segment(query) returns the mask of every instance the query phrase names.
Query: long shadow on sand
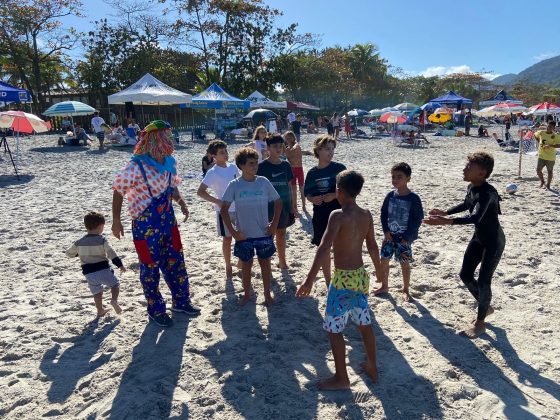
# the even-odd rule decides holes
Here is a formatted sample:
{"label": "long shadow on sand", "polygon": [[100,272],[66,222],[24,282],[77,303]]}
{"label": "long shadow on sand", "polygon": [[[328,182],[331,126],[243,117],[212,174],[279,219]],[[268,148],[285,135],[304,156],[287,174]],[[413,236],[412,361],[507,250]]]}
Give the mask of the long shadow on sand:
{"label": "long shadow on sand", "polygon": [[87,151],[90,149],[84,146],[54,146],[52,147],[39,147],[31,148],[28,150],[32,152],[45,153],[53,153],[62,154]]}
{"label": "long shadow on sand", "polygon": [[[132,351],[132,358],[121,378],[119,388],[112,404],[110,415],[112,419],[135,418],[141,419],[150,418],[169,418],[171,413],[173,397],[181,369],[182,363],[183,351],[189,323],[189,318],[180,314],[173,317],[174,325],[169,329],[162,328],[151,322],[147,324],[138,343]],[[172,418],[188,418],[188,407],[183,403],[182,413]]]}
{"label": "long shadow on sand", "polygon": [[488,325],[488,329],[495,333],[496,339],[494,339],[488,335],[484,335],[482,338],[487,340],[495,348],[499,351],[507,364],[518,376],[518,381],[529,387],[542,390],[547,393],[558,401],[560,401],[560,385],[556,382],[548,378],[541,375],[537,370],[527,363],[519,358],[519,356],[509,341],[505,330],[496,326]]}
{"label": "long shadow on sand", "polygon": [[[372,323],[376,339],[379,374],[379,384],[372,384],[369,379],[363,379],[370,390],[380,401],[383,407],[383,417],[389,419],[401,418],[408,419],[424,419],[429,418],[438,419],[443,417],[437,395],[435,387],[431,381],[423,376],[416,374],[406,359],[398,349],[390,338],[386,336],[372,315]],[[365,361],[365,351],[353,350],[348,355],[351,366],[358,366]],[[358,331],[356,334],[352,333],[349,341],[361,341],[361,337]],[[357,343],[355,348],[359,348],[361,343]]]}
{"label": "long shadow on sand", "polygon": [[[93,372],[111,359],[112,354],[103,354],[94,360],[90,360],[97,352],[101,344],[114,328],[119,324],[118,320],[105,324],[97,330],[99,320],[96,318],[87,325],[83,333],[74,337],[58,339],[56,344],[45,353],[40,364],[40,369],[52,382],[47,394],[49,402],[62,403],[71,395],[80,379]],[[60,342],[65,343],[70,342],[74,344],[67,349],[56,359],[61,347]]]}
{"label": "long shadow on sand", "polygon": [[526,410],[528,401],[522,391],[505,376],[501,369],[496,366],[471,340],[458,334],[453,330],[449,328],[432,316],[428,309],[417,301],[414,303],[422,316],[410,315],[405,309],[394,304],[396,312],[413,328],[428,339],[434,348],[454,366],[473,379],[481,389],[489,391],[501,400],[505,406],[503,414],[505,418],[516,419],[538,419],[535,415]]}
{"label": "long shadow on sand", "polygon": [[[316,417],[319,394],[313,385],[307,386],[302,391],[296,374],[301,374],[315,382],[315,372],[310,371],[309,367],[323,375],[327,374],[326,357],[328,346],[325,336],[320,329],[321,319],[315,299],[297,300],[293,296],[276,294],[277,302],[268,312],[269,327],[262,327],[257,316],[257,305],[252,301],[242,308],[239,307],[232,282],[227,282],[226,295],[222,302],[222,326],[227,338],[202,353],[225,380],[222,389],[223,398],[245,419],[260,419],[287,418],[288,407],[291,418],[311,419]],[[296,305],[305,307],[303,311],[299,307],[297,312],[289,309]],[[289,314],[302,313],[297,319]],[[286,284],[286,287],[292,289],[293,285]]]}
{"label": "long shadow on sand", "polygon": [[18,177],[14,174],[12,175],[0,175],[0,188],[15,185],[22,185],[30,182],[36,177],[33,175],[19,175],[19,180]]}

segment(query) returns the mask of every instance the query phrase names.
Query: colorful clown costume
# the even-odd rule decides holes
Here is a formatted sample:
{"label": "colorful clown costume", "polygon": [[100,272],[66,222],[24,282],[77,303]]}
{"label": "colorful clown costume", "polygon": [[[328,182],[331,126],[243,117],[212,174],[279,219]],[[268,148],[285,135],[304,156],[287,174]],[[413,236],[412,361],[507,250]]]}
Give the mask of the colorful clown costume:
{"label": "colorful clown costume", "polygon": [[[180,236],[173,208],[173,192],[180,182],[180,178],[177,174],[175,161],[169,154],[173,152],[172,144],[169,151],[167,129],[148,130],[152,123],[142,133],[140,143],[136,146],[144,147],[149,154],[134,154],[130,163],[118,173],[113,185],[113,189],[128,199],[128,207],[132,220],[132,231],[134,244],[139,258],[140,268],[140,279],[147,302],[148,313],[152,318],[166,314],[165,302],[159,290],[160,269],[172,295],[172,309],[179,310],[190,308],[189,279],[185,265]],[[153,158],[152,154],[160,157],[159,162]]]}
{"label": "colorful clown costume", "polygon": [[367,296],[369,289],[369,275],[363,266],[361,268],[353,270],[345,270],[335,269],[332,281],[329,287],[323,327],[328,333],[340,333],[345,329],[349,316],[356,325],[371,325],[371,317],[369,311]]}

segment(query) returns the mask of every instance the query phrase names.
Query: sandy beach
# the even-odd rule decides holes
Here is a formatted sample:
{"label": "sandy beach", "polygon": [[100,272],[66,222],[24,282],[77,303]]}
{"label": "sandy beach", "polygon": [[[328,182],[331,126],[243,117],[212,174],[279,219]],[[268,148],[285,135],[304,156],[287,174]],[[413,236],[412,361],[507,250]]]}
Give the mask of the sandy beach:
{"label": "sandy beach", "polygon": [[[308,299],[298,300],[293,295],[309,269],[316,249],[310,244],[311,220],[304,215],[288,231],[288,271],[274,270],[273,288],[278,303],[269,310],[263,304],[261,273],[254,268],[253,284],[257,300],[240,309],[235,298],[242,289],[239,275],[226,283],[219,239],[215,233],[215,216],[211,205],[196,196],[205,144],[186,142],[175,153],[183,179],[181,188],[192,217],[180,226],[194,301],[203,311],[197,319],[174,313],[175,326],[165,330],[147,322],[145,301],[138,278],[138,263],[131,237],[130,218],[124,216],[125,238],[120,241],[110,235],[111,183],[117,171],[129,160],[131,151],[56,147],[57,136],[39,136],[21,140],[22,179],[17,182],[7,155],[0,155],[0,280],[0,418],[36,419],[42,417],[105,419],[213,418],[220,419],[396,419],[560,419],[560,283],[558,212],[560,208],[560,177],[553,180],[553,191],[539,190],[535,172],[536,156],[523,156],[523,180],[516,180],[518,154],[501,151],[491,139],[431,137],[430,147],[415,149],[394,146],[387,138],[342,141],[336,149],[335,160],[361,172],[367,181],[357,202],[373,212],[378,243],[383,238],[378,214],[384,197],[391,187],[389,167],[400,160],[410,164],[413,171],[410,187],[422,197],[424,209],[449,207],[463,199],[467,186],[461,177],[466,155],[478,149],[493,152],[497,164],[490,180],[503,197],[501,220],[508,243],[493,280],[493,305],[497,312],[489,318],[488,333],[472,341],[456,333],[475,317],[475,302],[458,277],[463,254],[474,226],[421,227],[419,240],[415,242],[411,287],[415,302],[405,304],[397,292],[402,283],[400,269],[392,263],[389,296],[369,297],[377,343],[380,383],[372,384],[358,371],[365,354],[357,328],[350,324],[345,332],[351,391],[319,393],[314,384],[335,369],[322,319],[327,291],[321,277]],[[63,251],[84,234],[82,216],[89,210],[102,211],[108,218],[105,234],[130,271],[120,276],[122,313],[95,320],[95,309],[77,259],[66,258]],[[512,181],[520,185],[517,195],[506,195],[504,186]],[[312,156],[303,157],[306,171],[317,163]],[[314,136],[303,135],[303,149],[309,149]],[[364,261],[371,272],[372,266],[364,247]],[[167,299],[171,295],[162,280],[161,290]],[[229,145],[230,158],[241,143]]]}

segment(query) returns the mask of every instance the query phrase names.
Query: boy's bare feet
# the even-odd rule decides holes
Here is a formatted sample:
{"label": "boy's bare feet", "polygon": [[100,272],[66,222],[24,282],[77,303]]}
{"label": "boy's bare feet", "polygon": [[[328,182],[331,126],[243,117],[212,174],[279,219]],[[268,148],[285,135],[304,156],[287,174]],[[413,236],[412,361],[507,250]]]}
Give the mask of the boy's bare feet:
{"label": "boy's bare feet", "polygon": [[317,385],[320,390],[344,390],[350,388],[350,383],[348,378],[343,379],[338,377],[339,376],[335,375],[330,378],[320,381],[319,381]]}
{"label": "boy's bare feet", "polygon": [[240,306],[243,306],[249,302],[252,298],[252,294],[242,294],[244,295],[239,298],[239,302],[238,302]]}
{"label": "boy's bare feet", "polygon": [[388,290],[388,286],[383,286],[373,291],[374,295],[379,295],[384,293],[388,293],[389,289]]}
{"label": "boy's bare feet", "polygon": [[[489,306],[486,313],[486,317],[490,316],[491,315],[495,312],[494,308],[491,306]],[[477,318],[475,318],[472,320],[472,324],[475,324],[477,320]]]}
{"label": "boy's bare feet", "polygon": [[107,314],[110,310],[110,308],[103,308],[103,310],[102,311],[98,311],[97,316],[98,318],[102,317]]}
{"label": "boy's bare feet", "polygon": [[483,321],[478,321],[473,324],[461,332],[465,335],[465,336],[471,339],[472,339],[476,338],[482,334],[487,330]]}
{"label": "boy's bare feet", "polygon": [[367,374],[374,383],[378,383],[378,374],[377,367],[375,366],[370,366],[370,364],[364,361],[361,365],[363,372]]}
{"label": "boy's bare feet", "polygon": [[111,300],[110,303],[113,308],[114,309],[116,314],[120,314],[122,311],[122,309],[118,303],[117,300]]}
{"label": "boy's bare feet", "polygon": [[414,300],[412,296],[410,294],[408,290],[402,289],[401,288],[400,292],[404,301],[407,302],[411,302]]}

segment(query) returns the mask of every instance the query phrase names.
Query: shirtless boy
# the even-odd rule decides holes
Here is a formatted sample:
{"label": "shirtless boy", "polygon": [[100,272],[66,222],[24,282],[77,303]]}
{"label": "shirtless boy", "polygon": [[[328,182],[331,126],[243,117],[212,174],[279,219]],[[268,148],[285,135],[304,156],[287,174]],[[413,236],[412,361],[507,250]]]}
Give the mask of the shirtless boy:
{"label": "shirtless boy", "polygon": [[336,195],[342,209],[332,211],[330,215],[326,232],[323,236],[307,278],[297,291],[296,296],[304,297],[309,295],[322,261],[333,246],[335,271],[329,287],[323,327],[328,332],[335,363],[336,372],[333,377],[319,382],[319,388],[325,390],[349,389],[350,384],[345,361],[345,343],[342,333],[350,317],[357,324],[363,340],[368,360],[361,366],[365,373],[376,383],[378,376],[376,358],[376,346],[368,304],[369,277],[362,259],[362,246],[365,241],[377,275],[380,270],[379,250],[376,242],[372,214],[368,211],[357,206],[355,199],[360,192],[365,179],[355,171],[344,170],[336,176]]}
{"label": "shirtless boy", "polygon": [[[305,201],[305,196],[303,188],[304,184],[304,176],[302,160],[303,153],[299,143],[296,138],[295,134],[291,131],[287,131],[284,135],[284,139],[286,143],[285,149],[286,157],[291,166],[294,177],[292,181],[295,190],[297,184],[300,194],[303,212],[307,213]],[[297,209],[297,203],[293,202],[295,209]]]}

